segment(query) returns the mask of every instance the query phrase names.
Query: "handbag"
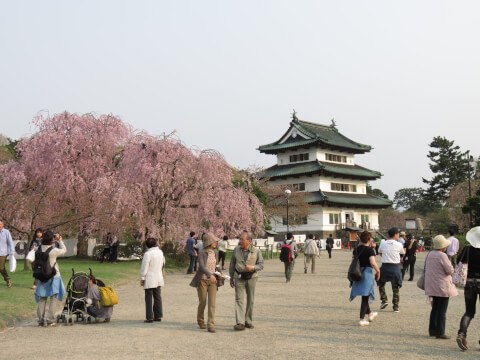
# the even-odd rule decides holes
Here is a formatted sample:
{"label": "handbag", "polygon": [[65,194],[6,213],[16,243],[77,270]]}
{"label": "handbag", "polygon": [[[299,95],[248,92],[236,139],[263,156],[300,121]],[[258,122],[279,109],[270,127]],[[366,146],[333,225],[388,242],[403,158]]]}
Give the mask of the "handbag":
{"label": "handbag", "polygon": [[349,268],[348,271],[347,277],[351,282],[360,281],[363,279],[363,273],[361,269],[359,260],[359,256],[363,250],[363,249],[356,255],[355,255]]}
{"label": "handbag", "polygon": [[467,263],[462,262],[465,255],[461,257],[463,258],[458,262],[458,263],[454,270],[454,272],[452,275],[452,282],[457,286],[462,288],[465,287],[467,279],[468,271],[468,255],[470,247],[467,247]]}
{"label": "handbag", "polygon": [[425,290],[425,270],[426,264],[428,257],[428,253],[424,263],[424,271],[422,275],[420,277],[417,282],[417,287],[421,289],[421,290]]}
{"label": "handbag", "polygon": [[29,251],[26,257],[26,260],[32,263],[33,261],[34,263],[35,257],[35,250],[32,249],[30,252]]}
{"label": "handbag", "polygon": [[9,267],[10,273],[14,273],[16,270],[16,259],[14,255],[12,253],[9,258]]}
{"label": "handbag", "polygon": [[217,288],[223,286],[225,283],[225,278],[223,276],[215,275],[217,282],[216,282],[217,284]]}

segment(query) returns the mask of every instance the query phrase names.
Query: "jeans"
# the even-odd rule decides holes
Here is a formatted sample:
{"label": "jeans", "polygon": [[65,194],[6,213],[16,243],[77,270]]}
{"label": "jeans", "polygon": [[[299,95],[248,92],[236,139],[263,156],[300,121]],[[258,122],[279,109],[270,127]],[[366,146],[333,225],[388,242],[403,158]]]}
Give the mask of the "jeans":
{"label": "jeans", "polygon": [[362,299],[360,311],[360,319],[364,319],[366,315],[371,313],[370,307],[369,306],[369,302],[370,296],[362,296]]}
{"label": "jeans", "polygon": [[[236,324],[252,324],[255,289],[256,284],[257,280],[257,277],[253,277],[248,280],[235,279],[235,306]],[[246,296],[246,305],[245,302],[245,294]]]}
{"label": "jeans", "polygon": [[194,271],[195,264],[196,258],[196,256],[194,255],[190,255],[189,253],[190,260],[189,269],[188,267],[187,273],[190,273]]}
{"label": "jeans", "polygon": [[469,278],[465,287],[464,290],[465,306],[466,310],[460,322],[460,327],[458,333],[466,336],[468,327],[471,321],[474,317],[476,312],[476,306],[477,298],[479,298],[480,288],[480,279],[471,279]]}
{"label": "jeans", "polygon": [[57,296],[56,294],[49,297],[50,298],[50,302],[49,306],[48,313],[46,313],[46,309],[47,301],[48,297],[40,297],[37,306],[37,312],[38,320],[39,324],[50,324],[55,322],[56,309],[57,303]]}
{"label": "jeans", "polygon": [[147,320],[156,319],[161,319],[163,316],[163,312],[161,294],[161,287],[159,286],[155,288],[145,289],[146,318]]}
{"label": "jeans", "polygon": [[448,297],[432,297],[433,301],[432,304],[432,308],[430,316],[429,329],[429,333],[432,335],[445,335],[446,315],[449,299]]}

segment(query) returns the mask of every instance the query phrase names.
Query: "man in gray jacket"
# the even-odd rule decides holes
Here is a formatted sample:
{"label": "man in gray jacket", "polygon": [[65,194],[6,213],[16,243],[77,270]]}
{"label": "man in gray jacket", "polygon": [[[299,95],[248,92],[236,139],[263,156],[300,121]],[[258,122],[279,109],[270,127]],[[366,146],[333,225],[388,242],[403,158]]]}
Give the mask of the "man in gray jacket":
{"label": "man in gray jacket", "polygon": [[[235,288],[235,306],[236,324],[234,327],[235,330],[243,330],[246,328],[253,329],[254,327],[252,320],[255,291],[255,288],[258,276],[258,271],[263,270],[264,265],[264,261],[260,250],[252,245],[252,236],[249,232],[245,231],[240,236],[239,241],[239,245],[234,249],[231,260],[229,269],[230,277],[230,286]],[[245,302],[245,294],[246,296],[246,305]]]}

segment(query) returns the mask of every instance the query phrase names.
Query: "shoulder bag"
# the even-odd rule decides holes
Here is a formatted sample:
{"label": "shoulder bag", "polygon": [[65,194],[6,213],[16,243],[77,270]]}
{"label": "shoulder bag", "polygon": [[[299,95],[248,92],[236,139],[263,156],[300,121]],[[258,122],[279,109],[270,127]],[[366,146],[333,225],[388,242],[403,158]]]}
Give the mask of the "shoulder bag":
{"label": "shoulder bag", "polygon": [[428,257],[428,253],[427,255],[424,264],[424,271],[423,273],[420,277],[417,282],[417,287],[421,289],[421,290],[425,290],[425,272],[426,264]]}
{"label": "shoulder bag", "polygon": [[462,262],[465,256],[465,251],[461,259],[458,263],[454,270],[454,272],[452,275],[452,282],[457,286],[462,288],[465,287],[467,279],[468,269],[468,257],[470,246],[468,246],[466,250],[467,263]]}
{"label": "shoulder bag", "polygon": [[348,276],[347,274],[348,279],[352,282],[361,281],[363,278],[363,273],[361,269],[359,261],[359,256],[363,250],[362,248],[354,257],[352,261],[348,270]]}

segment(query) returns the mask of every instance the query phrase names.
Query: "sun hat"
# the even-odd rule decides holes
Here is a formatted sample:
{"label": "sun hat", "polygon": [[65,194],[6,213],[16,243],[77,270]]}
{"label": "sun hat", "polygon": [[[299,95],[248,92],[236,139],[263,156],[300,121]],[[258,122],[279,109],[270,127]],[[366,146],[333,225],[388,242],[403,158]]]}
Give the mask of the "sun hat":
{"label": "sun hat", "polygon": [[448,247],[451,243],[451,241],[446,239],[443,235],[438,235],[434,237],[433,242],[433,249],[436,250],[442,249]]}
{"label": "sun hat", "polygon": [[219,239],[214,235],[210,233],[208,233],[203,236],[203,248],[206,248],[211,245],[215,242],[219,242]]}
{"label": "sun hat", "polygon": [[398,234],[401,236],[406,236],[406,232],[404,231],[402,231]]}
{"label": "sun hat", "polygon": [[480,248],[480,225],[469,230],[466,235],[466,239],[472,246],[476,248]]}

